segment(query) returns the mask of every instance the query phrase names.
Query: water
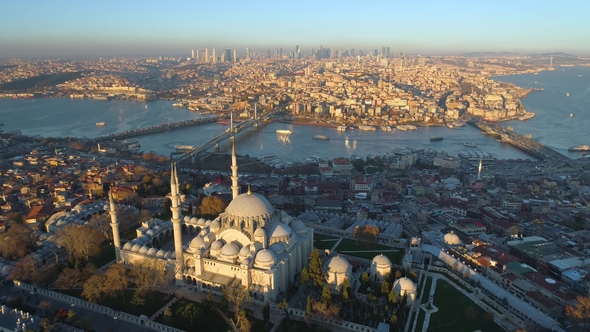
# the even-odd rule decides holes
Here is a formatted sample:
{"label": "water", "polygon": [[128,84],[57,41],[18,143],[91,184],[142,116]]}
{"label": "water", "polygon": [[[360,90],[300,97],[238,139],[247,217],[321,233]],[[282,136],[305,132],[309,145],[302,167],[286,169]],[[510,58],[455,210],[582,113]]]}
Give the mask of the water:
{"label": "water", "polygon": [[[459,151],[485,151],[500,159],[533,158],[508,144],[498,143],[494,137],[482,135],[480,131],[468,125],[462,128],[452,129],[445,127],[420,128],[414,131],[366,132],[358,130],[339,132],[334,128],[315,127],[275,123],[263,124],[257,131],[252,129],[237,135],[238,153],[244,155],[276,154],[283,161],[300,161],[313,155],[326,158],[355,155],[360,157],[382,154],[395,148],[429,148],[456,156]],[[0,122],[5,124],[4,131],[21,130],[24,135],[39,135],[45,137],[94,137],[121,131],[170,122],[199,118],[198,114],[187,110],[172,107],[173,102],[160,100],[147,102],[51,99],[0,99]],[[529,121],[510,121],[501,124],[511,126],[520,134],[530,133],[540,142],[574,158],[582,155],[568,152],[567,148],[573,145],[590,144],[590,140],[585,129],[590,125],[588,117],[590,101],[590,68],[558,68],[554,71],[533,74],[498,77],[496,79],[526,87],[543,87],[545,91],[534,91],[522,101],[528,110],[538,115]],[[175,150],[174,145],[198,145],[223,132],[228,127],[213,123],[173,131],[138,137],[143,150],[155,150],[160,154],[167,155]],[[294,133],[286,138],[276,134],[276,129],[291,129]],[[230,153],[229,140],[220,144],[220,151]],[[327,135],[331,140],[313,140],[313,135]],[[438,142],[429,142],[430,136],[442,136],[445,140]],[[463,142],[473,142],[477,144],[476,148],[464,147]],[[98,127],[94,124],[100,121],[107,123],[105,127]]]}
{"label": "water", "polygon": [[523,104],[528,111],[537,113],[533,119],[526,121],[511,121],[502,123],[502,126],[512,126],[516,132],[523,134],[530,133],[535,140],[571,158],[576,158],[582,155],[578,152],[568,152],[568,148],[575,145],[590,145],[590,138],[588,134],[588,128],[590,128],[590,68],[584,67],[556,67],[554,71],[548,71],[542,72],[537,75],[532,74],[504,76],[494,78],[500,81],[512,83],[525,88],[533,87],[545,89],[542,91],[534,91],[526,98],[522,99]]}

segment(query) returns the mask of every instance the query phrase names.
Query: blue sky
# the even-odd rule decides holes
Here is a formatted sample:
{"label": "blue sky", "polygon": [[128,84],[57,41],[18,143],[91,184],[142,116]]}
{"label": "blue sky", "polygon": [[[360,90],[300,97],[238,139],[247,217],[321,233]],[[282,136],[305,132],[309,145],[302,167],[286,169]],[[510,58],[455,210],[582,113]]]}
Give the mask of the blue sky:
{"label": "blue sky", "polygon": [[293,51],[297,43],[305,54],[320,46],[336,49],[363,49],[365,52],[388,45],[392,51],[425,54],[445,54],[480,51],[542,52],[566,52],[578,54],[590,54],[590,1],[571,1],[567,2],[514,0],[510,1],[410,1],[321,1],[233,0],[153,1],[118,0],[86,1],[7,0],[0,2],[0,57],[58,57],[138,55],[190,55],[190,49],[211,48],[235,48],[242,54],[246,47],[258,51],[283,47],[284,52]]}

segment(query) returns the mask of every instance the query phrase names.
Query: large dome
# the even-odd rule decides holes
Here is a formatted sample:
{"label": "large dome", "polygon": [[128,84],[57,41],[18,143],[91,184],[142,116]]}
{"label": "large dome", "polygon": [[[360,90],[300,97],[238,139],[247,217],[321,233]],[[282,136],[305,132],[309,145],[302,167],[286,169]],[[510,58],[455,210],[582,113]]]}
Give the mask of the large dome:
{"label": "large dome", "polygon": [[223,247],[221,250],[221,255],[224,256],[237,256],[239,252],[240,249],[239,248],[236,244],[230,242],[223,246]]}
{"label": "large dome", "polygon": [[336,256],[331,258],[329,263],[328,264],[328,271],[334,273],[345,273],[350,269],[351,271],[352,267],[351,264],[345,259],[339,256]]}
{"label": "large dome", "polygon": [[270,215],[274,209],[267,199],[262,196],[255,193],[246,193],[240,195],[231,201],[231,202],[226,209],[225,212],[233,216],[240,217],[249,217],[253,218]]}
{"label": "large dome", "polygon": [[379,255],[374,257],[372,262],[378,267],[391,267],[391,262],[388,257],[387,257],[382,254]]}
{"label": "large dome", "polygon": [[451,230],[451,232],[444,235],[444,242],[448,245],[452,245],[452,246],[461,244],[461,241],[459,237],[455,234],[454,235],[454,231]]}
{"label": "large dome", "polygon": [[272,252],[265,249],[261,249],[256,255],[255,259],[256,263],[263,264],[274,264],[275,262],[275,256]]}

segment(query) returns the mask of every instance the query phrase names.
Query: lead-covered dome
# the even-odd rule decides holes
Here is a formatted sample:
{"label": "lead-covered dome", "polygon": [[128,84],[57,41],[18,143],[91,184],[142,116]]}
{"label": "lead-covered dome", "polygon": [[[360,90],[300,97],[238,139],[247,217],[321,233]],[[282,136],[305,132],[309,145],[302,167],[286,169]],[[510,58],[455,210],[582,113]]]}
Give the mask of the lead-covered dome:
{"label": "lead-covered dome", "polygon": [[352,270],[352,266],[351,265],[347,260],[343,258],[338,255],[339,256],[332,257],[329,262],[328,265],[328,271],[332,273],[345,273]]}
{"label": "lead-covered dome", "polygon": [[271,215],[274,209],[267,199],[257,193],[248,193],[242,194],[235,198],[231,202],[226,209],[225,212],[233,216],[237,217],[241,217],[248,218],[246,217],[257,218],[263,216],[267,216]]}
{"label": "lead-covered dome", "polygon": [[298,219],[294,219],[289,225],[293,231],[295,231],[296,234],[303,234],[307,232],[307,227],[303,222]]}
{"label": "lead-covered dome", "polygon": [[230,242],[230,243],[225,244],[221,250],[221,255],[223,256],[230,257],[234,257],[238,255],[240,249],[239,248],[236,244]]}
{"label": "lead-covered dome", "polygon": [[389,258],[382,254],[379,255],[374,257],[372,261],[372,263],[376,265],[378,267],[389,267],[391,266],[391,262],[389,259]]}
{"label": "lead-covered dome", "polygon": [[406,277],[403,277],[398,279],[394,282],[393,289],[399,294],[401,291],[402,295],[406,293],[415,292],[416,290],[416,286],[412,280]]}
{"label": "lead-covered dome", "polygon": [[451,230],[451,232],[444,235],[444,242],[448,245],[452,245],[452,246],[461,244],[461,241],[459,237]]}
{"label": "lead-covered dome", "polygon": [[275,256],[272,252],[265,249],[262,249],[256,254],[255,261],[258,264],[271,265],[275,263]]}

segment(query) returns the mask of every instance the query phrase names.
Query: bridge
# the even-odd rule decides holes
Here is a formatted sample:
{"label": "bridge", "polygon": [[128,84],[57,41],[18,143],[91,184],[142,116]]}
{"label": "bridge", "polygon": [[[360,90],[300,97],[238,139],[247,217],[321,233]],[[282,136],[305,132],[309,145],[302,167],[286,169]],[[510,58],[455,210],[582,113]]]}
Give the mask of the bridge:
{"label": "bridge", "polygon": [[495,124],[483,121],[477,118],[473,118],[466,122],[487,134],[501,136],[501,142],[508,143],[541,160],[551,160],[563,162],[568,162],[570,158],[548,147],[543,145],[529,137],[523,136],[513,131]]}
{"label": "bridge", "polygon": [[215,137],[204,143],[192,150],[187,152],[176,160],[177,163],[187,160],[215,146],[220,142],[233,136],[245,130],[254,126],[258,126],[258,122],[270,119],[274,115],[284,110],[284,107],[278,107],[260,116],[256,119],[251,119],[245,122],[239,124],[235,126],[232,125],[227,131]]}
{"label": "bridge", "polygon": [[213,116],[211,117],[201,118],[197,119],[180,121],[157,125],[152,126],[144,128],[135,129],[121,132],[114,133],[109,135],[101,136],[94,138],[95,141],[109,141],[114,139],[117,140],[146,135],[162,132],[185,128],[202,124],[210,123],[218,121],[221,117],[219,116]]}

